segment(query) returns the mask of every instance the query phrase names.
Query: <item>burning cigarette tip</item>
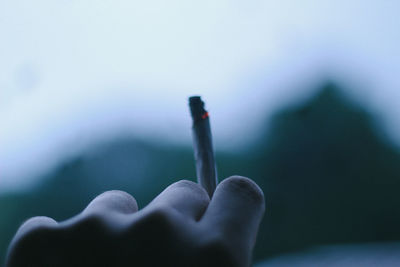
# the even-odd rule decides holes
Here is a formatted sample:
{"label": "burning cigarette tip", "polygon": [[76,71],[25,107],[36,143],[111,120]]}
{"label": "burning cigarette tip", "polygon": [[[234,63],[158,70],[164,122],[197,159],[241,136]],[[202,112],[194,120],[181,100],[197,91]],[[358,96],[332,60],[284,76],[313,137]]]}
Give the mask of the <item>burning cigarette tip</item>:
{"label": "burning cigarette tip", "polygon": [[209,116],[208,112],[204,109],[204,102],[202,101],[200,96],[193,96],[189,98],[189,103],[191,114],[192,117],[194,122],[204,119],[208,118]]}

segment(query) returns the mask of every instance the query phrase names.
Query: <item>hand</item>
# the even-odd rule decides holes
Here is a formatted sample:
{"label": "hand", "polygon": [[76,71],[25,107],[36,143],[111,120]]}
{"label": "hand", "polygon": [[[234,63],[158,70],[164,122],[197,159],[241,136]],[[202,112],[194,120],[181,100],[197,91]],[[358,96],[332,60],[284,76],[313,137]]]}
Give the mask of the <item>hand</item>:
{"label": "hand", "polygon": [[49,217],[35,217],[30,219],[21,226],[10,245],[8,256],[7,266],[162,266],[250,266],[251,255],[259,225],[264,211],[264,198],[261,189],[248,178],[233,176],[221,182],[217,187],[211,201],[204,189],[197,184],[189,181],[179,181],[169,186],[149,204],[139,212],[135,199],[127,193],[120,191],[108,191],[98,196],[78,215],[68,220],[58,223]]}

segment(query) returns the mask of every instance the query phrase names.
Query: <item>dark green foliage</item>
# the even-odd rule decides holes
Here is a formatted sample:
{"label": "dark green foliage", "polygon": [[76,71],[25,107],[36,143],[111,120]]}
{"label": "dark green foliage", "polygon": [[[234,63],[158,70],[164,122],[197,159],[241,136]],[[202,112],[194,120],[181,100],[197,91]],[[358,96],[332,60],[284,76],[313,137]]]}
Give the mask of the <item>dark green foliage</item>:
{"label": "dark green foliage", "polygon": [[[274,116],[263,139],[242,154],[236,155],[217,153],[218,172],[220,177],[238,174],[251,177],[263,188],[267,201],[267,211],[261,227],[255,253],[256,259],[317,244],[351,242],[364,242],[400,239],[400,193],[400,157],[398,151],[383,140],[368,113],[345,97],[342,92],[332,84],[326,84],[315,97],[302,105],[285,109]],[[30,216],[44,215],[63,220],[81,211],[93,197],[106,190],[119,189],[132,193],[141,208],[169,184],[180,179],[194,179],[195,173],[191,148],[164,146],[124,139],[101,146],[64,165],[46,177],[42,185],[28,194],[0,196],[0,209],[2,213],[0,224],[0,258],[4,257],[6,246],[19,225]]]}

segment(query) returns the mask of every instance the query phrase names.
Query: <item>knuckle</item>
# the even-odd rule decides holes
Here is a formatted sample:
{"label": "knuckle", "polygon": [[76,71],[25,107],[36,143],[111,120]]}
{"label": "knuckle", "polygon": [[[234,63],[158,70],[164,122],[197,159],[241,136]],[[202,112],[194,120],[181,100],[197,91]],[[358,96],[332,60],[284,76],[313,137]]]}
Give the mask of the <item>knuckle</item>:
{"label": "knuckle", "polygon": [[95,225],[102,224],[104,220],[104,216],[102,213],[96,212],[93,212],[85,214],[79,222],[77,222],[77,224],[86,225],[84,224],[91,225]]}
{"label": "knuckle", "polygon": [[263,192],[260,188],[255,182],[248,178],[240,176],[232,176],[222,181],[221,185],[226,187],[230,190],[232,190],[239,193],[240,194],[245,196],[251,200],[258,203],[264,203],[264,196]]}
{"label": "knuckle", "polygon": [[173,186],[181,188],[184,188],[199,194],[203,194],[203,193],[207,195],[206,191],[198,184],[194,182],[187,180],[181,180],[171,185]]}
{"label": "knuckle", "polygon": [[187,191],[192,197],[193,195],[197,196],[197,198],[203,202],[208,204],[209,200],[210,201],[208,193],[207,193],[203,187],[196,183],[188,180],[181,180],[177,182],[176,182],[170,186],[172,186],[178,188],[181,190],[187,190]]}
{"label": "knuckle", "polygon": [[156,224],[165,225],[167,226],[172,225],[175,218],[174,214],[175,212],[172,208],[165,206],[159,206],[151,211],[147,216],[146,220],[152,223]]}
{"label": "knuckle", "polygon": [[43,228],[47,228],[51,227],[56,224],[57,224],[55,220],[49,217],[43,216],[35,216],[37,217],[33,217],[24,222],[21,228],[28,227],[34,229]]}
{"label": "knuckle", "polygon": [[74,231],[78,232],[93,233],[93,232],[106,233],[109,226],[104,214],[96,212],[92,212],[94,213],[86,214],[80,219],[76,222],[72,224],[70,228]]}
{"label": "knuckle", "polygon": [[54,229],[57,224],[56,221],[51,218],[43,216],[36,216],[38,217],[33,217],[24,222],[19,229],[17,233],[18,238],[19,237],[29,235],[36,235],[41,236],[41,234],[47,233]]}
{"label": "knuckle", "polygon": [[131,225],[125,229],[126,233],[132,236],[143,236],[143,233],[151,233],[161,239],[170,234],[175,233],[176,229],[175,228],[177,223],[179,223],[179,216],[175,215],[175,211],[168,207],[163,207],[159,206],[161,207],[154,208],[150,211],[148,211],[137,219],[133,221]]}
{"label": "knuckle", "polygon": [[199,187],[197,186],[199,185],[191,181],[187,180],[182,180],[178,181],[172,184],[175,186],[182,187],[195,188]]}
{"label": "knuckle", "polygon": [[[124,211],[128,213],[131,211],[136,211],[138,208],[137,202],[133,196],[126,192],[118,190],[111,190],[103,193],[96,197],[95,200],[100,201],[107,207],[111,204],[112,207],[118,206],[121,211]],[[96,203],[96,201],[93,202]]]}
{"label": "knuckle", "polygon": [[58,224],[51,218],[42,216],[38,216],[29,219],[25,222],[21,226],[11,242],[8,253],[8,259],[14,259],[18,258],[22,255],[25,255],[27,257],[34,257],[35,253],[42,249],[51,245],[51,241],[54,234],[58,229],[54,226]]}
{"label": "knuckle", "polygon": [[99,195],[100,196],[107,196],[119,198],[126,200],[135,200],[130,194],[124,191],[118,190],[108,190],[110,191],[106,191]]}

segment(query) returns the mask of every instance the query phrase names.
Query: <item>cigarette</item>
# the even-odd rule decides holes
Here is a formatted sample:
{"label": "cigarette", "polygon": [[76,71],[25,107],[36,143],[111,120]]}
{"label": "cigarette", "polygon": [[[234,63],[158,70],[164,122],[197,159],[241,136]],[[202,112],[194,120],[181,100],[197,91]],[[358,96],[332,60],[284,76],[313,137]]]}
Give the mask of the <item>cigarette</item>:
{"label": "cigarette", "polygon": [[204,108],[204,102],[202,101],[200,96],[193,96],[189,98],[189,103],[191,114],[193,121],[192,132],[193,140],[193,144],[197,178],[198,182],[207,192],[211,198],[215,190],[217,183],[217,173],[215,160],[212,142],[212,138],[208,112]]}

